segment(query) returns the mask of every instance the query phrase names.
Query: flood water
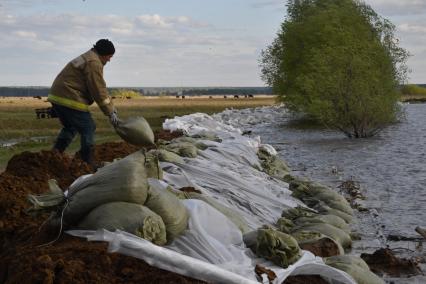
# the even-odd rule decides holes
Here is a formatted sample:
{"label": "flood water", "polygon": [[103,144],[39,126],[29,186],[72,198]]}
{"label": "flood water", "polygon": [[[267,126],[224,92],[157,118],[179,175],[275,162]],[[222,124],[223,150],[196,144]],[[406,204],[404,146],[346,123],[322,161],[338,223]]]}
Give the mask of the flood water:
{"label": "flood water", "polygon": [[399,123],[386,128],[375,137],[366,139],[350,139],[339,132],[321,129],[304,129],[292,126],[292,117],[284,111],[273,111],[265,123],[250,128],[255,135],[259,135],[264,143],[271,144],[294,171],[293,174],[306,177],[312,180],[321,182],[335,188],[344,181],[352,179],[360,183],[362,192],[367,198],[363,203],[370,211],[358,214],[358,223],[354,225],[364,241],[355,245],[355,250],[372,250],[389,245],[388,235],[396,235],[410,237],[420,237],[414,230],[416,226],[426,227],[426,104],[406,104],[402,107],[405,111],[405,119]]}

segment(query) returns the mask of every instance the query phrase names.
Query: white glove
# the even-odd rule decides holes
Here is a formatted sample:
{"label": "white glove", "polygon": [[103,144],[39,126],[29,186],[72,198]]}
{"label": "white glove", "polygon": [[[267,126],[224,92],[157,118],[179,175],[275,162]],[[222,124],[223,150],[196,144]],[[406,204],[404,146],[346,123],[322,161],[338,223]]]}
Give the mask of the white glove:
{"label": "white glove", "polygon": [[117,111],[114,109],[112,113],[111,113],[109,117],[111,125],[112,124],[115,128],[118,125],[119,121],[118,114],[117,116]]}

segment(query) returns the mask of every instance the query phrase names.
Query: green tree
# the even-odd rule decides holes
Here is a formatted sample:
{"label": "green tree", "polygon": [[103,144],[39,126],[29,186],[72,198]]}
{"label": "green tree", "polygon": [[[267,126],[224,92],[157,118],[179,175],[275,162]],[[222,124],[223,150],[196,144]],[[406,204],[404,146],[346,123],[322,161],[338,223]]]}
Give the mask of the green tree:
{"label": "green tree", "polygon": [[331,128],[339,129],[349,137],[365,137],[372,136],[384,127],[397,119],[399,111],[398,104],[398,85],[405,80],[407,72],[405,63],[409,53],[398,46],[398,41],[394,35],[395,25],[377,15],[371,7],[360,1],[348,0],[289,0],[287,4],[288,13],[274,42],[263,51],[261,61],[262,79],[273,88],[273,92],[292,110],[304,113]]}

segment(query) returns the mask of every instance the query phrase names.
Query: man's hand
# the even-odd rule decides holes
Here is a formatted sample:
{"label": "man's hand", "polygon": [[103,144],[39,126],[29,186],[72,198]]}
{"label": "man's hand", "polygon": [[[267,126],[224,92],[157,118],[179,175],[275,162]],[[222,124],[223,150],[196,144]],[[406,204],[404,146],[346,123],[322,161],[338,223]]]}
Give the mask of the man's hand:
{"label": "man's hand", "polygon": [[114,109],[112,113],[111,113],[109,117],[111,125],[112,124],[115,128],[118,125],[119,121],[119,120],[116,109]]}

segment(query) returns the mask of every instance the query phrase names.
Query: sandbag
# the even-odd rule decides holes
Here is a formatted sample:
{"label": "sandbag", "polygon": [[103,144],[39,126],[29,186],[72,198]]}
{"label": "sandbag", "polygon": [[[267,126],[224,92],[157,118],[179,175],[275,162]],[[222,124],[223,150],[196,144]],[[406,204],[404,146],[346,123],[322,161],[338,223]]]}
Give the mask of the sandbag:
{"label": "sandbag", "polygon": [[144,205],[149,208],[157,214],[162,218],[166,227],[167,236],[167,240],[170,241],[181,234],[187,227],[189,215],[186,208],[180,200],[176,196],[166,189],[163,189],[152,184],[151,184],[148,190],[148,196],[146,201]]}
{"label": "sandbag", "polygon": [[356,265],[363,269],[367,270],[371,270],[370,269],[367,263],[360,257],[359,257],[352,255],[341,255],[343,256],[339,256],[329,257],[325,260],[327,264],[330,263],[342,263],[352,265]]}
{"label": "sandbag", "polygon": [[295,226],[295,224],[291,220],[284,217],[282,217],[277,220],[276,226],[278,229],[280,231],[289,235]]}
{"label": "sandbag", "polygon": [[197,157],[198,154],[197,149],[193,144],[186,142],[175,142],[177,143],[172,143],[162,146],[165,149],[171,152],[178,154],[179,156],[193,158]]}
{"label": "sandbag", "polygon": [[311,197],[303,197],[302,199],[305,204],[311,207],[313,207],[319,203],[322,202],[326,204],[330,207],[341,211],[346,213],[350,215],[354,214],[353,210],[350,206],[350,205],[345,198],[336,192],[329,190],[328,192],[326,191],[322,192]]}
{"label": "sandbag", "polygon": [[158,152],[152,151],[150,151],[146,153],[146,158],[145,165],[148,179],[149,178],[162,179],[163,177],[163,171],[159,163],[159,156]]}
{"label": "sandbag", "polygon": [[81,180],[70,187],[68,191],[68,201],[64,210],[64,220],[67,224],[72,225],[77,223],[93,209],[103,204],[118,201],[134,203],[143,205],[147,197],[148,184],[145,166],[145,156],[142,151],[138,151],[124,158],[99,169],[95,174]]}
{"label": "sandbag", "polygon": [[144,117],[133,117],[122,121],[121,119],[116,127],[115,127],[116,133],[124,140],[129,143],[138,146],[148,146],[155,145],[154,138],[154,134],[149,124]]}
{"label": "sandbag", "polygon": [[317,215],[316,211],[306,207],[296,206],[298,207],[292,208],[284,209],[281,216],[286,218],[290,220],[292,220],[296,219],[300,217],[308,217]]}
{"label": "sandbag", "polygon": [[163,245],[167,243],[165,225],[161,217],[146,207],[139,204],[123,202],[114,202],[104,204],[95,208],[78,224],[77,229],[92,230],[105,229],[111,231],[120,230],[128,232],[150,241],[158,245]]}
{"label": "sandbag", "polygon": [[369,270],[368,265],[359,258],[357,257],[344,255],[342,256],[336,256],[324,258],[326,264],[340,270],[344,271],[353,277],[355,281],[359,284],[383,284],[386,282]]}
{"label": "sandbag", "polygon": [[351,247],[352,243],[352,241],[350,235],[346,233],[342,230],[329,224],[323,223],[317,223],[315,224],[304,224],[295,228],[292,232],[303,231],[309,231],[318,232],[327,236],[338,242],[345,248],[347,247]]}
{"label": "sandbag", "polygon": [[178,155],[175,153],[168,151],[164,149],[159,149],[157,150],[153,150],[151,151],[157,155],[159,160],[163,162],[167,162],[177,164],[181,164],[185,163],[183,159]]}
{"label": "sandbag", "polygon": [[296,262],[301,256],[301,251],[296,240],[291,236],[287,234],[268,228],[266,229],[259,229],[257,233],[256,246],[256,254],[261,257],[265,258],[284,268],[286,268],[290,265]]}
{"label": "sandbag", "polygon": [[316,206],[315,204],[314,209],[319,211],[321,213],[326,214],[335,215],[343,219],[348,224],[352,222],[353,218],[353,216],[347,213],[331,207],[321,201]]}
{"label": "sandbag", "polygon": [[248,232],[251,230],[250,229],[247,223],[241,215],[236,211],[222,204],[218,201],[208,196],[194,192],[185,192],[184,194],[186,198],[191,199],[196,199],[201,200],[207,203],[216,209],[224,215],[233,223],[240,229],[243,234]]}
{"label": "sandbag", "polygon": [[345,213],[349,215],[354,215],[354,212],[347,201],[342,202],[335,200],[329,200],[325,202],[327,205],[334,209],[336,209]]}
{"label": "sandbag", "polygon": [[173,139],[173,143],[183,143],[181,142],[189,143],[193,144],[195,147],[201,150],[204,150],[208,148],[208,145],[202,141],[202,140],[191,137],[185,136],[181,136],[183,137],[180,137]]}
{"label": "sandbag", "polygon": [[283,179],[287,176],[289,175],[290,169],[286,163],[278,157],[276,155],[272,155],[265,149],[261,147],[258,151],[257,154],[260,161],[261,162],[262,170],[269,175],[273,177],[275,177],[279,179]]}
{"label": "sandbag", "polygon": [[311,217],[300,217],[292,221],[297,225],[305,224],[322,223],[326,223],[334,226],[340,229],[349,234],[350,234],[351,231],[349,226],[342,218],[335,215],[325,214],[327,215],[322,215],[318,214]]}
{"label": "sandbag", "polygon": [[193,138],[205,140],[209,140],[217,142],[222,142],[222,139],[220,138],[213,132],[201,131],[203,132],[200,132],[191,136]]}

